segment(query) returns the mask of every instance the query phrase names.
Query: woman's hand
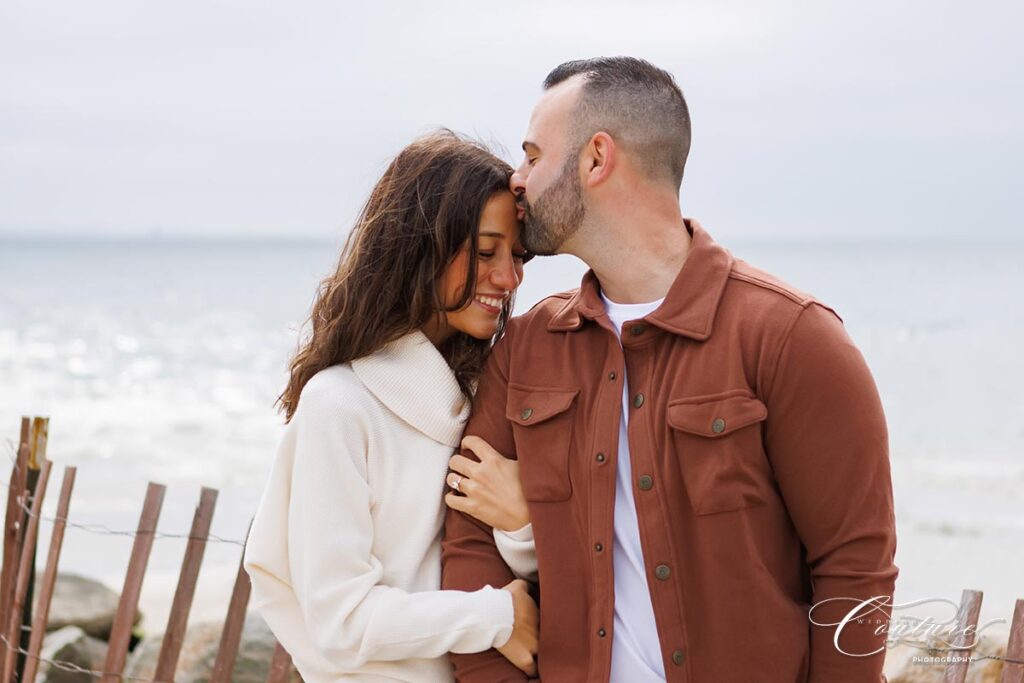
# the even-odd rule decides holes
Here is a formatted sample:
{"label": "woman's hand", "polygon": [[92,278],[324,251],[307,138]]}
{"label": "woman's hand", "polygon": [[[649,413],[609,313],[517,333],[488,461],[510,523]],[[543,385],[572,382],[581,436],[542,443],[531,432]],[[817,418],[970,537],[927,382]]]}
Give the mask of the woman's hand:
{"label": "woman's hand", "polygon": [[465,436],[461,443],[462,448],[471,452],[479,458],[480,463],[458,454],[451,457],[449,464],[452,470],[447,477],[447,484],[454,490],[445,495],[445,502],[449,507],[468,514],[496,529],[509,532],[519,530],[530,522],[529,514],[519,477],[519,466],[517,461],[503,456],[482,439],[475,436]]}
{"label": "woman's hand", "polygon": [[538,649],[539,615],[538,606],[528,592],[528,584],[520,579],[516,579],[503,588],[512,594],[514,611],[514,622],[512,634],[507,642],[496,649],[514,665],[531,677],[535,677],[537,673],[535,658]]}

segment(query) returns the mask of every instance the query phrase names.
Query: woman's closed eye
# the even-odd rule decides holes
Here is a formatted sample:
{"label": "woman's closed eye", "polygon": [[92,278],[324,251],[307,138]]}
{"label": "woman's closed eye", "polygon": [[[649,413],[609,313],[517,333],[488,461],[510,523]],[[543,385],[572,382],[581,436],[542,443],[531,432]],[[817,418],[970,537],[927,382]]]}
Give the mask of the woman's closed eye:
{"label": "woman's closed eye", "polygon": [[[525,251],[520,252],[513,252],[512,257],[516,260],[524,263],[532,259],[534,255]],[[478,256],[483,259],[488,259],[495,256],[495,251],[479,251]]]}

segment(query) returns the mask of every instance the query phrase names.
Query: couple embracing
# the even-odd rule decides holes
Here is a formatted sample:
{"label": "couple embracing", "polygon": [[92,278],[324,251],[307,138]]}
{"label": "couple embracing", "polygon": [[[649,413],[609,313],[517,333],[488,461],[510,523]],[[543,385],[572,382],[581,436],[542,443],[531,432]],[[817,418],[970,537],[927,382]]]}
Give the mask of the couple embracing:
{"label": "couple embracing", "polygon": [[[885,417],[869,370],[832,308],[734,257],[679,208],[679,192],[690,144],[690,120],[684,97],[670,74],[643,60],[621,57],[565,62],[548,75],[523,141],[524,161],[515,171],[479,145],[445,131],[414,141],[392,161],[365,204],[334,274],[322,281],[312,313],[312,333],[291,361],[289,382],[279,401],[289,422],[249,535],[244,562],[252,581],[252,605],[263,616],[307,683],[362,681],[566,682],[831,683],[882,681],[885,608],[849,619],[857,603],[893,593],[895,532]],[[520,317],[510,318],[514,294],[533,256],[573,253],[590,267],[578,289],[549,296]]]}

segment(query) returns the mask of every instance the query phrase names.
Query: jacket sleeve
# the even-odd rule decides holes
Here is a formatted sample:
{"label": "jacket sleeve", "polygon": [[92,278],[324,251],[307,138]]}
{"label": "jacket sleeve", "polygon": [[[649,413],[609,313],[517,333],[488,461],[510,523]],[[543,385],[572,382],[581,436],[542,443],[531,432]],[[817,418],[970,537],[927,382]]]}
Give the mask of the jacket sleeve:
{"label": "jacket sleeve", "polygon": [[[509,593],[479,584],[472,592],[439,590],[411,593],[385,584],[383,566],[373,552],[372,491],[367,479],[368,413],[358,392],[322,382],[315,376],[305,387],[278,454],[278,461],[291,462],[291,467],[275,467],[270,489],[280,484],[278,496],[265,495],[252,528],[245,566],[251,576],[254,603],[284,646],[299,636],[311,639],[319,659],[336,671],[352,670],[373,661],[439,657],[448,652],[478,652],[506,642],[512,632],[513,610]],[[301,624],[306,636],[293,634],[294,625]],[[289,590],[288,600],[279,599],[281,586]]]}
{"label": "jacket sleeve", "polygon": [[[484,585],[504,586],[515,578],[496,547],[492,528],[468,515],[449,509],[446,518],[446,528],[442,548],[442,589],[474,590]],[[482,374],[465,434],[480,436],[502,454],[515,454],[515,446],[510,425],[505,417],[508,376],[508,348],[513,325],[508,330],[490,354]],[[460,683],[506,683],[527,681],[526,675],[516,668],[494,649],[476,654],[452,654],[456,680]],[[463,451],[463,456],[476,458],[471,452]]]}
{"label": "jacket sleeve", "polygon": [[766,446],[785,505],[806,550],[812,592],[811,611],[810,683],[854,680],[882,682],[885,634],[876,630],[890,619],[890,607],[861,612],[862,622],[855,620],[839,629],[836,624],[861,601],[877,598],[890,604],[898,571],[894,563],[896,540],[886,423],[876,386],[864,360],[833,311],[817,303],[810,303],[797,315],[781,345],[778,360],[762,394],[767,406]]}

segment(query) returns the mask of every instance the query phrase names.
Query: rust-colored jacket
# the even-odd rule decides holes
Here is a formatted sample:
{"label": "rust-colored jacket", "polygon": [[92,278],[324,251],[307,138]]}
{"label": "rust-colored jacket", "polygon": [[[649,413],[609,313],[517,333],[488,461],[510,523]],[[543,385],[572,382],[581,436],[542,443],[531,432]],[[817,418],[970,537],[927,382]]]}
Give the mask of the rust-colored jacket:
{"label": "rust-colored jacket", "polygon": [[[882,609],[841,629],[840,648],[847,653],[880,653],[856,658],[836,650],[833,627],[811,625],[809,606],[829,598],[892,596],[897,569],[893,562],[896,540],[885,420],[877,391],[865,362],[833,310],[734,257],[690,219],[691,251],[662,305],[644,319],[624,324],[621,346],[604,312],[595,275],[589,271],[578,290],[549,297],[512,322],[487,363],[466,433],[481,436],[501,452],[518,459],[536,540],[541,616],[539,674],[548,683],[608,680],[613,626],[612,537],[617,448],[624,369],[628,370],[630,410],[628,433],[640,534],[667,680],[694,683],[877,683],[882,677],[884,635],[874,632],[890,611]],[[490,527],[449,510],[443,547],[443,588],[472,590],[487,584],[502,586],[513,578],[495,548]],[[526,680],[498,652],[452,656],[458,681],[488,683]],[[856,603],[835,600],[812,614],[817,623],[837,623]]]}

